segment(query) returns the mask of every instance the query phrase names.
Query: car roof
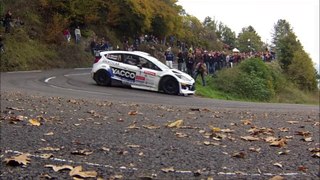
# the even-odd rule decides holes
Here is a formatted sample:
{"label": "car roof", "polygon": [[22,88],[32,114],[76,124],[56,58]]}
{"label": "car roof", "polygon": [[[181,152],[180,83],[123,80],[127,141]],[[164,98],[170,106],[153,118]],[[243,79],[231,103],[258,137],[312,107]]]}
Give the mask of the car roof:
{"label": "car roof", "polygon": [[160,66],[160,68],[164,70],[165,69],[171,69],[168,67],[156,58],[152,56],[148,53],[140,51],[126,51],[118,50],[114,50],[112,51],[103,51],[99,53],[102,55],[111,54],[115,53],[116,54],[125,54],[138,55],[145,58],[154,63],[158,66]]}

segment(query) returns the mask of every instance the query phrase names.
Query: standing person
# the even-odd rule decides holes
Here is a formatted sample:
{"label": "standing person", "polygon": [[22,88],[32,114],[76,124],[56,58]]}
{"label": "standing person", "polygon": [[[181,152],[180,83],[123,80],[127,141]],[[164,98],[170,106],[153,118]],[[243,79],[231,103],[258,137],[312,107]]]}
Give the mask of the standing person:
{"label": "standing person", "polygon": [[67,42],[70,42],[71,38],[71,36],[70,32],[68,28],[66,28],[65,30],[64,28],[63,34]]}
{"label": "standing person", "polygon": [[0,36],[0,53],[4,52],[5,51],[3,41],[2,43],[3,39],[1,34]]}
{"label": "standing person", "polygon": [[166,64],[169,68],[173,68],[173,64],[174,56],[173,52],[171,51],[171,47],[170,47],[166,50],[165,54]]}
{"label": "standing person", "polygon": [[207,69],[206,64],[205,64],[203,59],[201,59],[197,64],[195,70],[195,74],[194,79],[196,80],[198,75],[200,74],[202,79],[202,85],[205,86],[206,86],[205,80],[205,76],[207,73]]}
{"label": "standing person", "polygon": [[11,26],[12,20],[12,14],[10,10],[8,10],[8,11],[5,15],[4,21],[5,33],[10,33]]}
{"label": "standing person", "polygon": [[195,61],[194,59],[194,55],[192,53],[188,53],[188,56],[186,62],[187,73],[191,76],[193,77],[193,73],[194,61]]}
{"label": "standing person", "polygon": [[91,54],[94,56],[95,56],[95,53],[97,49],[97,46],[96,37],[94,37],[91,42],[90,45]]}
{"label": "standing person", "polygon": [[80,42],[81,36],[81,32],[79,26],[77,26],[74,32],[75,34],[76,43],[78,44]]}
{"label": "standing person", "polygon": [[180,49],[179,52],[177,56],[178,56],[178,70],[183,71],[184,56],[184,55]]}

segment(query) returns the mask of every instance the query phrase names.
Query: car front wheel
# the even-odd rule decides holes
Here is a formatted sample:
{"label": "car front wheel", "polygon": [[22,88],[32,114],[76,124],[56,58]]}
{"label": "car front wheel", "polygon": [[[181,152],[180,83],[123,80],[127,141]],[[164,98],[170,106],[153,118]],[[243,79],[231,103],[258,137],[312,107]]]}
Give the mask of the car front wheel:
{"label": "car front wheel", "polygon": [[100,70],[96,72],[94,76],[94,79],[98,85],[104,86],[108,86],[111,85],[111,79],[109,73],[105,70]]}
{"label": "car front wheel", "polygon": [[164,78],[161,82],[161,88],[166,94],[177,95],[179,92],[179,85],[177,81],[177,80],[172,77],[164,77]]}

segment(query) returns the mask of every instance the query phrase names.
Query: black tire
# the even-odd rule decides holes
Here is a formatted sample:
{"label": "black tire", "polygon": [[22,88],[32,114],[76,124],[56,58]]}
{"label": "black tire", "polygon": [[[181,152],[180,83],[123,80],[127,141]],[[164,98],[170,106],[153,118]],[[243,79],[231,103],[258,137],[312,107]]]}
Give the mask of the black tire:
{"label": "black tire", "polygon": [[161,89],[165,92],[164,93],[172,95],[178,95],[179,93],[179,85],[176,79],[172,77],[164,77],[161,81],[161,87],[160,85]]}
{"label": "black tire", "polygon": [[103,86],[110,86],[111,84],[111,79],[109,73],[105,70],[99,70],[95,73],[94,78],[94,79],[98,85]]}

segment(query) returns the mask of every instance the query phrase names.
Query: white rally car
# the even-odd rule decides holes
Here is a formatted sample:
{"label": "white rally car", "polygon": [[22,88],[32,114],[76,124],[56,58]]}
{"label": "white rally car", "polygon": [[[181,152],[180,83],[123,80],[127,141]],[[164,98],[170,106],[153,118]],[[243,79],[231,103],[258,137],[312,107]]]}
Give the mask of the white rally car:
{"label": "white rally car", "polygon": [[96,82],[99,85],[111,86],[113,81],[120,81],[122,84],[129,85],[134,88],[144,89],[145,90],[160,91],[164,92],[168,94],[176,94],[191,95],[195,93],[195,82],[193,78],[187,74],[176,69],[171,69],[158,60],[147,53],[139,51],[101,51],[96,58],[91,73],[92,77]]}

